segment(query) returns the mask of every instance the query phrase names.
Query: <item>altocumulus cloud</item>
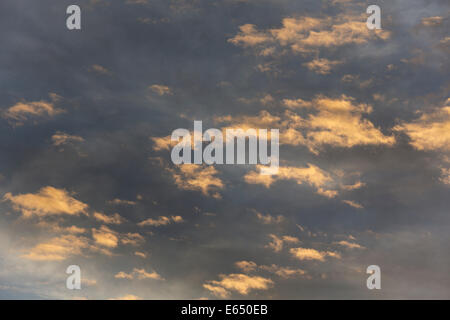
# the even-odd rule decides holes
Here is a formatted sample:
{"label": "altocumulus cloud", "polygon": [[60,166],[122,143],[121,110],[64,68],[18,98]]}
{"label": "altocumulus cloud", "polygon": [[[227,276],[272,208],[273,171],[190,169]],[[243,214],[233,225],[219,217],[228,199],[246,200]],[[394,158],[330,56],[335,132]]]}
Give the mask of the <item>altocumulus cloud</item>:
{"label": "altocumulus cloud", "polygon": [[65,214],[68,215],[74,215],[87,214],[88,205],[74,198],[64,189],[59,189],[49,186],[41,188],[36,194],[28,193],[30,194],[23,194],[13,195],[10,193],[6,193],[3,200],[11,202],[14,209],[21,212],[24,217],[30,217],[34,215],[40,216]]}

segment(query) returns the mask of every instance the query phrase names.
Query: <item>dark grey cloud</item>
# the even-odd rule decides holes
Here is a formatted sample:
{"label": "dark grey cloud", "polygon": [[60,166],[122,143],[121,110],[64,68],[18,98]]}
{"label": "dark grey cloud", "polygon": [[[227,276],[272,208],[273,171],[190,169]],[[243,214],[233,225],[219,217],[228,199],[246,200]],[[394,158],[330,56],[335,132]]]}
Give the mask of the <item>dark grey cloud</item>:
{"label": "dark grey cloud", "polygon": [[[148,1],[139,5],[124,1],[77,1],[82,9],[82,31],[70,31],[65,28],[66,7],[74,1],[3,0],[0,5],[0,83],[0,114],[20,102],[51,101],[51,92],[62,97],[53,106],[65,111],[53,116],[36,116],[20,125],[4,117],[0,118],[0,195],[36,194],[45,185],[67,190],[76,199],[88,205],[90,214],[96,211],[108,214],[119,213],[128,222],[108,226],[118,234],[139,233],[146,238],[141,246],[118,245],[111,256],[88,250],[61,261],[31,261],[22,256],[32,248],[62,235],[37,226],[39,221],[51,221],[67,227],[73,225],[88,230],[82,235],[92,240],[92,228],[100,228],[102,223],[86,216],[24,219],[10,201],[0,202],[0,298],[115,298],[129,294],[152,299],[215,297],[201,285],[225,275],[241,272],[233,263],[244,260],[261,264],[306,269],[308,276],[287,280],[260,270],[254,273],[273,280],[275,285],[267,290],[255,290],[244,296],[232,290],[232,298],[449,298],[450,290],[448,242],[448,186],[439,181],[446,151],[422,151],[414,149],[406,135],[392,130],[395,125],[417,119],[419,113],[443,106],[449,95],[448,49],[440,42],[449,36],[448,1],[376,1],[383,10],[383,28],[392,34],[388,39],[319,49],[320,58],[344,61],[327,75],[317,74],[303,66],[315,57],[290,52],[264,57],[227,41],[238,34],[241,25],[252,24],[261,31],[282,27],[284,17],[333,17],[341,13],[358,12],[364,17],[367,1],[353,1],[349,4],[333,4],[329,1],[238,1]],[[313,99],[319,95],[339,99],[343,94],[373,106],[373,112],[363,116],[384,133],[397,137],[394,146],[357,146],[350,148],[327,146],[316,156],[304,146],[281,146],[281,160],[294,167],[305,167],[309,162],[336,176],[343,172],[343,178],[335,183],[349,185],[361,180],[366,186],[353,191],[340,189],[337,197],[330,199],[318,194],[313,187],[290,180],[278,180],[270,188],[246,183],[244,177],[252,166],[217,166],[217,176],[225,183],[218,200],[196,191],[178,188],[168,168],[172,168],[169,151],[155,151],[150,137],[165,137],[177,128],[193,129],[193,119],[204,120],[204,128],[216,126],[215,116],[257,116],[263,109],[276,116],[284,114],[283,99]],[[87,285],[78,293],[64,289],[66,266],[80,264],[87,279],[95,279],[96,284]],[[340,252],[341,259],[329,257],[324,261],[299,261],[288,252],[295,247]],[[382,292],[367,291],[365,268],[373,263],[382,267]],[[114,275],[121,271],[129,273],[135,268],[156,271],[166,280],[114,279]],[[143,220],[162,216],[182,216],[185,222],[156,227],[136,225]],[[298,237],[300,243],[285,243],[280,253],[266,247],[271,240],[269,235]],[[52,145],[52,136],[59,131],[84,139],[61,147]],[[279,224],[263,224],[254,212],[285,217]],[[431,27],[423,26],[421,18],[443,16],[441,24]],[[350,249],[335,244],[343,240],[358,243],[366,249]],[[160,95],[149,88],[155,84],[169,87],[171,94]],[[260,72],[257,66],[263,63],[272,63],[278,72]],[[135,205],[111,205],[113,198],[134,201]],[[364,206],[359,210],[341,201],[348,199]],[[269,94],[275,101],[264,106],[260,99]],[[145,260],[135,255],[134,251],[149,253]],[[354,81],[342,81],[345,75],[355,75]]]}

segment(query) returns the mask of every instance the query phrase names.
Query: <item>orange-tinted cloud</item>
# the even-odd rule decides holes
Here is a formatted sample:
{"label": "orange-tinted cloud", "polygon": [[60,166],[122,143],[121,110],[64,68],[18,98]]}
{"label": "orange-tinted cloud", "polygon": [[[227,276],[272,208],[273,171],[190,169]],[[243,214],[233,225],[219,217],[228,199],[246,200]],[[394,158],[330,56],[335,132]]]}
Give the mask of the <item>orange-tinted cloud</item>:
{"label": "orange-tinted cloud", "polygon": [[99,229],[93,228],[92,230],[92,234],[93,238],[97,244],[107,247],[112,248],[114,248],[118,246],[119,239],[118,234],[114,231],[105,226],[101,226]]}
{"label": "orange-tinted cloud", "polygon": [[300,248],[292,248],[291,247],[290,252],[292,256],[299,260],[312,260],[325,261],[325,258],[328,256],[340,259],[340,254],[335,252],[329,251],[319,251],[314,249],[308,248],[304,248],[298,247]]}
{"label": "orange-tinted cloud", "polygon": [[14,209],[21,212],[24,217],[38,216],[57,215],[63,214],[72,215],[86,214],[86,212],[88,205],[71,197],[67,191],[63,189],[59,189],[49,186],[40,189],[38,193],[20,194],[15,196],[10,193],[6,193],[4,196],[4,200],[10,201]]}
{"label": "orange-tinted cloud", "polygon": [[48,95],[50,95],[51,101],[43,101],[45,100],[30,102],[23,101],[17,103],[9,108],[3,113],[3,117],[17,124],[21,124],[26,121],[38,117],[52,117],[64,112],[64,110],[55,107],[55,103],[62,98],[56,94],[52,93]]}
{"label": "orange-tinted cloud", "polygon": [[108,215],[98,212],[94,212],[93,217],[97,220],[103,223],[108,224],[120,224],[124,222],[126,220],[122,217],[117,213],[116,213],[112,215]]}
{"label": "orange-tinted cloud", "polygon": [[178,188],[185,190],[199,191],[206,196],[210,196],[216,198],[222,198],[218,191],[224,188],[225,186],[221,179],[216,176],[217,170],[212,166],[205,166],[190,164],[185,164],[176,167],[175,169],[167,169],[171,172],[176,184]]}
{"label": "orange-tinted cloud", "polygon": [[[273,175],[263,175],[255,171],[251,171],[244,176],[245,181],[250,184],[261,184],[269,188],[271,184],[278,180],[293,180],[300,184],[306,183],[316,188],[317,193],[326,197],[331,198],[335,197],[338,193],[336,190],[331,190],[330,188],[334,183],[333,179],[329,173],[312,164],[308,164],[308,167],[303,168],[301,167],[280,167],[277,174]],[[261,165],[256,167],[261,168]]]}
{"label": "orange-tinted cloud", "polygon": [[139,226],[150,226],[157,227],[167,225],[173,223],[180,223],[184,221],[182,217],[180,216],[174,216],[168,217],[164,216],[160,216],[160,217],[156,219],[150,218],[138,223]]}
{"label": "orange-tinted cloud", "polygon": [[30,260],[43,261],[57,261],[64,260],[73,255],[78,255],[82,254],[82,250],[89,247],[89,240],[84,237],[79,237],[72,235],[64,235],[62,236],[53,238],[46,242],[38,244],[26,253],[23,257]]}
{"label": "orange-tinted cloud", "polygon": [[218,276],[222,279],[219,281],[209,281],[203,285],[205,289],[209,290],[214,294],[218,296],[225,297],[229,296],[229,291],[235,291],[243,295],[247,295],[250,291],[255,290],[267,290],[273,285],[273,281],[270,279],[258,276],[251,276],[244,274],[235,274],[223,275],[223,274]]}
{"label": "orange-tinted cloud", "polygon": [[436,109],[428,113],[424,113],[416,120],[409,123],[404,123],[396,126],[395,130],[403,132],[409,136],[411,145],[418,150],[428,151],[449,152],[450,150],[450,97],[446,102],[444,107]]}

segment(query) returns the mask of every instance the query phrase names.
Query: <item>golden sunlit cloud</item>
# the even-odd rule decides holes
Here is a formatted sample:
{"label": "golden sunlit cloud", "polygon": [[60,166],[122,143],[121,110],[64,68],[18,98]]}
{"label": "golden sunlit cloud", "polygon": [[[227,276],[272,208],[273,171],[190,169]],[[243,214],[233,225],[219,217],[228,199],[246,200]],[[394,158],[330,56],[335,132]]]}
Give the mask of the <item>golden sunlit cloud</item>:
{"label": "golden sunlit cloud", "polygon": [[362,205],[354,201],[350,200],[342,200],[342,202],[350,206],[355,208],[360,209],[365,208]]}
{"label": "golden sunlit cloud", "polygon": [[122,271],[118,272],[114,277],[117,279],[128,279],[130,280],[134,278],[133,275],[134,274],[128,274]]}
{"label": "golden sunlit cloud", "polygon": [[450,168],[441,168],[441,174],[440,181],[445,184],[448,185],[450,185]]}
{"label": "golden sunlit cloud", "polygon": [[135,255],[144,259],[147,258],[147,254],[143,252],[135,251],[137,252],[134,252]]}
{"label": "golden sunlit cloud", "polygon": [[[309,114],[308,118],[298,121],[292,121],[291,127],[306,130],[306,136],[301,135],[304,139],[297,139],[298,143],[305,143],[313,153],[318,153],[322,146],[326,145],[349,148],[359,145],[383,145],[392,146],[395,142],[394,136],[386,136],[369,121],[362,118],[362,114],[367,114],[372,112],[372,107],[365,104],[355,104],[353,98],[342,95],[340,98],[336,99],[319,96],[314,99],[311,104],[307,104],[306,107],[318,111],[314,114]],[[300,109],[306,106],[301,104]],[[289,104],[289,99],[284,102]]]}
{"label": "golden sunlit cloud", "polygon": [[61,226],[56,222],[39,221],[36,225],[39,227],[45,228],[52,231],[52,232],[62,234],[80,234],[84,233],[88,230],[87,229],[78,227],[74,225],[73,225],[69,227],[63,227]]}
{"label": "golden sunlit cloud", "polygon": [[284,221],[285,220],[283,216],[281,215],[273,216],[269,214],[265,215],[259,212],[255,212],[258,219],[264,224],[278,224]]}
{"label": "golden sunlit cloud", "polygon": [[84,139],[81,137],[73,135],[70,135],[66,133],[58,131],[58,132],[55,133],[51,138],[54,146],[60,146],[68,144],[74,142],[84,142]]}
{"label": "golden sunlit cloud", "polygon": [[121,243],[127,245],[137,246],[145,242],[145,238],[141,235],[138,233],[125,233],[127,234],[122,234],[120,240]]}
{"label": "golden sunlit cloud", "polygon": [[221,179],[215,175],[219,172],[212,166],[203,166],[192,164],[183,164],[185,165],[178,166],[174,169],[168,169],[172,174],[178,188],[185,190],[200,191],[203,195],[215,198],[221,198],[221,195],[217,192],[225,187],[225,186]]}
{"label": "golden sunlit cloud", "polygon": [[341,188],[347,191],[350,191],[354,190],[359,189],[365,186],[366,184],[360,181],[357,182],[351,185],[341,185]]}
{"label": "golden sunlit cloud", "polygon": [[269,266],[265,265],[258,266],[255,262],[251,261],[243,261],[239,261],[235,263],[235,266],[241,270],[246,273],[250,273],[259,269],[268,272],[272,273],[280,277],[285,279],[297,277],[307,275],[305,270],[287,267],[283,267],[273,264]]}
{"label": "golden sunlit cloud", "polygon": [[49,117],[53,117],[66,111],[55,107],[55,103],[62,99],[61,97],[53,93],[49,94],[51,101],[43,101],[45,100],[30,102],[23,101],[17,103],[13,106],[7,109],[3,114],[4,118],[14,122],[17,125],[23,124],[24,122],[33,118],[46,116]]}
{"label": "golden sunlit cloud", "polygon": [[171,95],[172,93],[171,89],[168,86],[155,84],[156,85],[152,85],[148,88],[150,89],[154,92],[161,96],[166,95]]}
{"label": "golden sunlit cloud", "polygon": [[363,16],[355,16],[342,14],[334,17],[327,16],[323,18],[307,17],[290,17],[282,19],[282,27],[262,31],[258,30],[256,26],[251,24],[246,24],[239,27],[240,31],[233,37],[227,40],[235,45],[253,49],[257,55],[266,56],[275,56],[281,50],[288,48],[294,53],[310,54],[317,53],[319,49],[333,47],[342,46],[348,44],[362,44],[372,40],[380,39],[385,40],[390,37],[390,32],[383,30],[376,30],[376,32],[372,32],[367,27]]}
{"label": "golden sunlit cloud", "polygon": [[333,68],[343,63],[341,62],[343,61],[333,61],[326,59],[321,58],[323,59],[315,59],[311,61],[304,64],[309,70],[319,74],[324,75],[330,74]]}
{"label": "golden sunlit cloud", "polygon": [[[381,145],[390,146],[394,145],[396,141],[394,136],[387,136],[371,122],[362,116],[372,112],[372,107],[367,104],[357,104],[354,98],[343,95],[337,98],[331,98],[320,95],[309,101],[300,98],[292,99],[283,99],[282,103],[287,109],[283,114],[273,115],[266,111],[261,111],[258,116],[228,116],[215,118],[215,121],[220,123],[227,122],[233,126],[245,129],[250,128],[278,128],[280,132],[280,144],[293,146],[304,145],[314,154],[319,154],[325,146],[348,148],[357,146],[372,145],[377,146]],[[303,112],[307,116],[302,116],[298,114]]]}
{"label": "golden sunlit cloud", "polygon": [[174,216],[168,217],[164,216],[160,216],[160,217],[156,219],[150,218],[138,223],[138,226],[151,226],[155,227],[164,226],[173,223],[180,223],[184,222],[183,218],[180,216]]}
{"label": "golden sunlit cloud", "polygon": [[255,262],[251,261],[239,261],[235,263],[235,266],[245,272],[248,273],[255,270],[257,268],[257,264]]}
{"label": "golden sunlit cloud", "polygon": [[164,137],[150,137],[153,143],[153,150],[155,151],[170,150],[170,147],[174,144],[171,139],[171,135]]}
{"label": "golden sunlit cloud", "polygon": [[43,261],[55,261],[64,260],[73,255],[79,255],[82,253],[82,249],[89,248],[89,240],[84,237],[79,237],[72,235],[64,235],[59,237],[54,238],[46,242],[38,244],[26,253],[23,257],[30,260]]}
{"label": "golden sunlit cloud", "polygon": [[294,278],[297,277],[304,276],[307,274],[305,270],[293,268],[285,267],[283,267],[273,264],[269,266],[260,266],[259,268],[265,271],[271,272],[272,273],[284,279]]}
{"label": "golden sunlit cloud", "polygon": [[113,248],[117,247],[119,240],[119,239],[116,232],[112,230],[105,226],[101,226],[99,230],[94,228],[92,230],[92,234],[93,238],[97,244],[101,245],[106,247]]}
{"label": "golden sunlit cloud", "polygon": [[276,252],[280,252],[283,248],[285,243],[292,244],[299,243],[300,241],[298,238],[290,236],[282,236],[281,238],[273,234],[269,234],[270,239],[271,237],[271,241],[267,246],[266,244],[266,248],[269,248]]}
{"label": "golden sunlit cloud", "polygon": [[270,279],[258,276],[250,276],[243,274],[235,274],[223,275],[223,274],[218,276],[222,279],[219,281],[209,281],[202,286],[208,290],[216,296],[225,297],[229,296],[229,291],[235,291],[243,295],[247,295],[250,291],[255,290],[267,290],[273,285],[273,281]]}
{"label": "golden sunlit cloud", "polygon": [[352,249],[364,249],[366,248],[362,246],[357,243],[353,242],[345,241],[347,240],[341,240],[343,241],[336,242],[336,244]]}
{"label": "golden sunlit cloud", "polygon": [[132,273],[127,273],[122,271],[118,273],[114,276],[116,279],[123,279],[132,280],[136,278],[140,280],[148,279],[159,280],[165,280],[159,274],[154,271],[153,272],[149,272],[145,271],[145,269],[134,268]]}
{"label": "golden sunlit cloud", "polygon": [[14,209],[21,212],[24,217],[38,216],[57,215],[63,214],[72,215],[87,214],[86,212],[88,205],[71,197],[67,191],[63,189],[59,189],[49,186],[40,189],[38,193],[20,194],[15,196],[10,193],[6,193],[4,196],[4,200],[10,201]]}
{"label": "golden sunlit cloud", "polygon": [[393,129],[403,132],[411,139],[410,144],[418,150],[429,151],[433,151],[450,152],[450,97],[446,102],[444,107],[432,111],[428,113],[424,113],[415,121],[398,125]]}
{"label": "golden sunlit cloud", "polygon": [[111,216],[98,212],[94,212],[93,217],[97,220],[103,223],[108,224],[120,224],[124,222],[126,220],[117,213],[110,215]]}
{"label": "golden sunlit cloud", "polygon": [[227,298],[230,296],[230,292],[223,288],[223,287],[211,285],[212,284],[203,284],[203,287],[208,290],[214,295],[221,298]]}
{"label": "golden sunlit cloud", "polygon": [[292,256],[299,260],[313,260],[324,261],[327,256],[333,257],[339,259],[341,258],[340,254],[335,252],[327,251],[319,251],[314,249],[308,248],[303,248],[299,247],[301,248],[292,248],[291,247],[290,252]]}
{"label": "golden sunlit cloud", "polygon": [[[312,164],[308,164],[308,167],[303,168],[301,167],[280,167],[277,174],[273,175],[262,175],[255,171],[251,171],[244,176],[245,181],[250,184],[261,184],[268,188],[277,180],[293,180],[300,184],[306,183],[316,188],[317,193],[326,197],[330,198],[334,197],[339,193],[335,190],[328,189],[334,182],[330,174],[316,166]],[[260,169],[261,165],[256,167]]]}

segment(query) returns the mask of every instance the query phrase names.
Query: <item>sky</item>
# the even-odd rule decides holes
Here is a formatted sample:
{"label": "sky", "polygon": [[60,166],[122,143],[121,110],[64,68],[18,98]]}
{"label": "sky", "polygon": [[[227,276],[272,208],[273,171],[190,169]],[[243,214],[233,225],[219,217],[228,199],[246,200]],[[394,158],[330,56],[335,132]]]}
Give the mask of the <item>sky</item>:
{"label": "sky", "polygon": [[[328,0],[76,0],[3,0],[0,4],[0,258],[0,299],[450,299],[450,95],[450,5],[448,0]],[[261,165],[175,165],[171,160],[171,133],[181,127],[192,132],[195,119],[203,121],[203,128],[246,128],[279,129],[280,140],[279,173],[261,176]],[[66,29],[66,8],[73,3],[81,7],[81,30]],[[72,264],[81,267],[81,290],[66,289],[66,268]],[[366,8],[373,3],[381,8],[381,30],[368,30]],[[381,269],[381,290],[368,290],[366,268],[375,264]]]}

